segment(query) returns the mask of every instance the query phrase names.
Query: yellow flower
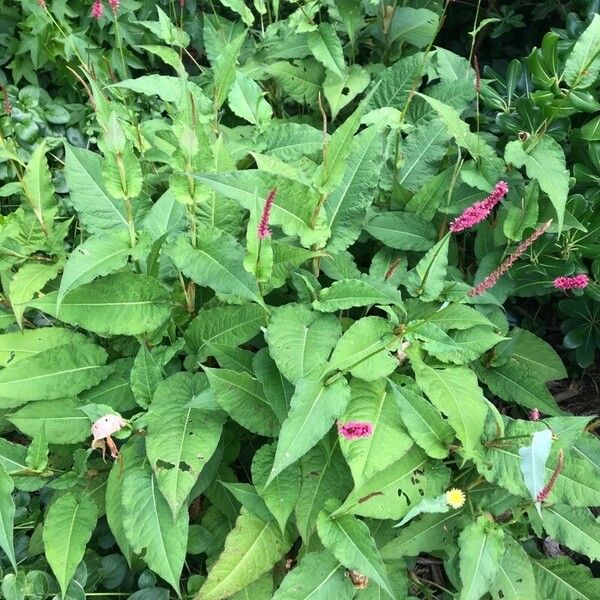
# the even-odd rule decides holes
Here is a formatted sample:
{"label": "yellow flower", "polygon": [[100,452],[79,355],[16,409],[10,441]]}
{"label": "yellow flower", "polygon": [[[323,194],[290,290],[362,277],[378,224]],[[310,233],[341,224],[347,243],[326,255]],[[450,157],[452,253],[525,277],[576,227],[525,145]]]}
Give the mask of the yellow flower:
{"label": "yellow flower", "polygon": [[464,492],[461,489],[453,488],[446,492],[446,501],[449,506],[455,509],[459,509],[464,505],[466,497]]}

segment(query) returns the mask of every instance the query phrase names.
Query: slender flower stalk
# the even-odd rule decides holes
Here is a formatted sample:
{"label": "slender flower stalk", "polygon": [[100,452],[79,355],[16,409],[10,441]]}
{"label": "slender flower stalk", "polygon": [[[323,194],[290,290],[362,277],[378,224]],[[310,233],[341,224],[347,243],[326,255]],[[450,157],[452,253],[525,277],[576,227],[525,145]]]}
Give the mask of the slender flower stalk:
{"label": "slender flower stalk", "polygon": [[468,292],[468,296],[473,297],[479,296],[496,285],[500,278],[507,273],[510,268],[525,252],[548,228],[552,221],[548,221],[537,228],[527,239],[523,241],[511,255],[494,271],[483,280],[475,287]]}
{"label": "slender flower stalk", "polygon": [[275,199],[276,193],[276,188],[273,188],[269,193],[266,200],[258,226],[257,231],[258,238],[262,240],[272,235],[272,232],[269,227],[269,222],[273,204]]}
{"label": "slender flower stalk", "polygon": [[545,486],[538,493],[536,499],[537,502],[542,502],[546,501],[554,487],[559,476],[563,469],[564,465],[564,454],[562,448],[559,451],[557,464],[549,480]]}
{"label": "slender flower stalk", "polygon": [[103,5],[101,0],[94,0],[94,2],[92,6],[91,15],[93,19],[98,20],[101,18],[104,10],[104,5]]}
{"label": "slender flower stalk", "polygon": [[493,209],[508,193],[509,189],[506,182],[500,180],[496,185],[490,194],[483,200],[475,203],[464,211],[463,213],[452,222],[449,229],[453,233],[457,233],[469,228],[479,223],[487,218]]}
{"label": "slender flower stalk", "polygon": [[583,289],[587,287],[589,283],[589,277],[584,273],[573,276],[562,276],[555,278],[553,283],[555,288],[565,291],[572,289]]}
{"label": "slender flower stalk", "polygon": [[370,437],[373,432],[373,425],[369,422],[350,421],[344,424],[338,423],[338,430],[339,434],[348,440],[352,440]]}

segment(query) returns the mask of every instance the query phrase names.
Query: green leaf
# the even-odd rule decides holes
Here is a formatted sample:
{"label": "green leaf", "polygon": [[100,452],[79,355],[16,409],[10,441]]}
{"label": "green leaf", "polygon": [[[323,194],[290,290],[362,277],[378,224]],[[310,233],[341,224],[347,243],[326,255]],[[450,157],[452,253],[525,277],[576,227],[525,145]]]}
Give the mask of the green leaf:
{"label": "green leaf", "polygon": [[554,600],[595,600],[600,594],[600,579],[594,578],[590,570],[585,565],[577,565],[567,556],[550,559],[530,559],[533,566],[538,598],[548,598]]}
{"label": "green leaf", "polygon": [[380,131],[375,127],[370,127],[356,136],[353,141],[346,162],[346,169],[339,185],[335,187],[325,200],[324,207],[331,232],[331,237],[327,245],[327,252],[335,253],[345,249],[355,242],[360,234],[366,219],[367,209],[373,200],[382,163],[383,137]]}
{"label": "green leaf", "polygon": [[413,87],[417,88],[427,64],[423,54],[417,53],[399,60],[382,72],[378,81],[380,82],[369,104],[369,109],[376,109],[386,107],[392,107],[401,110],[403,109]]}
{"label": "green leaf", "polygon": [[448,263],[449,235],[446,235],[432,247],[409,273],[406,282],[407,289],[411,295],[417,296],[424,302],[429,302],[437,299],[441,293],[443,289],[445,281]]}
{"label": "green leaf", "polygon": [[101,156],[87,150],[65,144],[65,175],[70,191],[70,200],[77,213],[82,224],[91,234],[102,233],[109,233],[119,228],[128,230],[126,211],[124,202],[110,198],[102,182],[102,166],[103,160]]}
{"label": "green leaf", "polygon": [[121,268],[127,264],[130,248],[130,242],[128,233],[124,231],[116,231],[110,233],[92,236],[83,243],[74,249],[64,267],[57,298],[57,311],[60,310],[60,305],[66,293],[75,288],[92,281],[97,277],[107,275]]}
{"label": "green leaf", "polygon": [[537,599],[536,584],[531,563],[520,544],[506,534],[505,539],[506,549],[502,557],[495,580],[490,587],[490,592],[494,600],[522,600],[526,598]]}
{"label": "green leaf", "polygon": [[329,104],[332,120],[335,120],[340,111],[366,89],[370,81],[370,76],[367,70],[357,64],[347,67],[341,77],[332,71],[328,72],[323,83],[323,92]]}
{"label": "green leaf", "polygon": [[8,290],[8,296],[17,322],[20,328],[22,328],[23,315],[26,307],[33,297],[38,292],[52,279],[58,274],[60,264],[55,264],[37,263],[33,262],[22,265],[9,283]]}
{"label": "green leaf", "polygon": [[25,434],[32,438],[42,435],[52,444],[71,444],[81,442],[91,437],[91,426],[90,419],[79,409],[85,404],[81,401],[73,398],[63,398],[56,400],[41,401],[26,405],[8,416],[9,421]]}
{"label": "green leaf", "polygon": [[341,327],[337,318],[331,315],[324,315],[310,310],[307,306],[299,304],[288,304],[273,310],[269,322],[266,335],[270,353],[282,375],[291,382],[295,383],[314,368],[326,362],[333,348],[341,335]]}
{"label": "green leaf", "polygon": [[174,69],[180,77],[186,77],[186,72],[178,52],[171,48],[158,45],[141,45],[137,47],[157,56]]}
{"label": "green leaf", "polygon": [[447,485],[448,479],[448,471],[439,463],[432,463],[426,455],[416,447],[412,447],[401,457],[360,486],[354,488],[342,505],[333,515],[348,513],[379,519],[391,519],[398,520],[406,514],[412,505],[419,503],[423,497],[440,495]]}
{"label": "green leaf", "polygon": [[183,372],[177,373],[158,385],[152,400],[147,417],[146,451],[155,476],[158,487],[165,498],[175,518],[183,507],[202,470],[215,451],[220,439],[224,416],[220,411],[202,410],[188,405],[207,386],[203,376]]}
{"label": "green leaf", "polygon": [[323,289],[319,294],[319,298],[313,302],[313,307],[317,310],[323,312],[334,312],[358,306],[367,306],[375,304],[384,305],[402,305],[400,294],[393,285],[384,281],[380,282],[366,278],[360,279],[343,279],[333,283],[331,287]]}
{"label": "green leaf", "polygon": [[51,222],[53,215],[51,211],[56,205],[56,201],[50,173],[45,155],[48,148],[43,139],[32,154],[28,162],[22,181],[22,187],[25,198],[27,202],[27,207],[32,211],[46,234],[51,226]]}
{"label": "green leaf", "polygon": [[0,547],[9,559],[15,573],[17,573],[17,566],[13,541],[13,531],[15,512],[15,506],[12,494],[14,487],[13,481],[5,467],[0,462]]}
{"label": "green leaf", "polygon": [[569,191],[569,172],[566,167],[565,156],[563,149],[553,138],[547,135],[542,135],[534,145],[526,147],[521,141],[515,140],[508,143],[505,148],[505,161],[519,168],[524,166],[529,177],[537,180],[542,191],[546,193],[553,205],[557,215],[559,232],[562,231],[567,198]]}
{"label": "green leaf", "polygon": [[460,592],[459,600],[479,600],[492,586],[505,550],[504,537],[504,532],[501,527],[488,520],[485,516],[480,516],[476,522],[469,525],[464,529],[459,538],[460,556],[460,576],[463,587]]}
{"label": "green leaf", "polygon": [[238,71],[236,74],[236,79],[228,95],[228,102],[231,109],[236,115],[252,124],[257,125],[261,128],[267,126],[271,119],[273,114],[272,108],[264,98],[262,90],[258,84],[246,74]]}
{"label": "green leaf", "polygon": [[536,376],[535,372],[516,360],[512,358],[502,365],[494,368],[488,368],[475,364],[474,368],[480,380],[487,385],[493,393],[508,402],[513,402],[530,409],[537,408],[548,415],[561,415],[561,410],[543,382]]}
{"label": "green leaf", "polygon": [[[354,379],[350,383],[351,397],[347,409],[340,418],[341,423],[353,421],[372,423],[373,434],[367,438],[352,440],[340,439],[340,445],[353,476],[355,485],[359,486],[378,472],[389,466],[397,456],[402,455],[412,446],[412,441],[404,428],[394,396],[389,391],[385,380],[381,379],[371,382]],[[394,449],[392,454],[390,448]]]}
{"label": "green leaf", "polygon": [[592,512],[586,508],[574,508],[564,504],[552,504],[543,508],[539,522],[531,512],[530,517],[540,535],[542,526],[548,536],[575,551],[589,557],[592,562],[600,559],[600,525]]}
{"label": "green leaf", "polygon": [[15,444],[3,438],[0,438],[0,465],[10,474],[27,469],[26,460],[26,448],[19,444]]}
{"label": "green leaf", "polygon": [[298,123],[287,121],[273,122],[266,131],[262,132],[260,138],[261,142],[265,144],[265,152],[287,162],[293,162],[306,156],[318,155],[322,151],[323,139],[323,132],[305,123]]}
{"label": "green leaf", "polygon": [[283,534],[288,518],[294,509],[300,490],[301,474],[299,465],[291,465],[283,471],[265,488],[265,485],[273,466],[275,455],[275,446],[265,445],[258,450],[254,456],[251,469],[252,479],[257,491],[264,501],[268,509],[276,519]]}
{"label": "green leaf", "polygon": [[134,360],[130,375],[131,389],[133,393],[136,403],[143,408],[148,408],[153,395],[157,387],[162,380],[162,368],[160,364],[152,355],[146,346],[142,344]]}
{"label": "green leaf", "polygon": [[223,306],[202,310],[199,314],[190,324],[185,333],[185,341],[191,349],[198,353],[200,362],[204,359],[209,349],[208,345],[216,343],[222,345],[237,346],[247,342],[259,332],[261,326],[266,325],[266,315],[264,309],[256,304],[246,304],[233,306]]}
{"label": "green leaf", "polygon": [[63,597],[79,563],[83,558],[86,546],[96,525],[98,510],[95,503],[86,495],[77,496],[71,492],[67,492],[54,501],[48,510],[44,521],[43,532],[43,539],[46,558],[52,570],[58,581]]}
{"label": "green leaf", "polygon": [[566,82],[574,89],[584,89],[590,87],[595,81],[600,73],[600,15],[594,14],[592,20],[585,30],[578,37],[576,42],[568,56],[565,62],[563,76]]}
{"label": "green leaf", "polygon": [[285,61],[278,61],[267,66],[266,69],[267,73],[272,76],[292,100],[302,104],[315,105],[325,74],[325,70],[320,63],[315,60],[303,59],[305,60],[292,63]]}
{"label": "green leaf", "polygon": [[230,370],[204,367],[211,389],[218,404],[236,421],[248,430],[263,436],[273,437],[277,434],[279,423],[264,392],[262,384],[247,373]]}
{"label": "green leaf", "polygon": [[220,109],[225,100],[235,81],[236,75],[235,65],[239,56],[241,48],[246,38],[246,31],[224,46],[221,52],[216,58],[213,65],[214,83],[214,102],[216,109]]}
{"label": "green leaf", "polygon": [[[445,124],[438,118],[429,123],[419,126],[403,140],[399,149],[403,160],[397,176],[397,184],[411,191],[416,192],[422,187],[424,180],[429,180],[438,173],[438,163],[446,154],[450,137]],[[399,10],[408,10],[404,8]]]}
{"label": "green leaf", "polygon": [[389,33],[390,43],[401,41],[409,43],[421,49],[426,47],[434,38],[437,31],[439,16],[434,12],[425,8],[404,7],[398,7],[394,12],[389,28]]}
{"label": "green leaf", "polygon": [[367,232],[390,248],[402,250],[422,251],[428,250],[434,245],[435,229],[431,223],[413,214],[399,211],[385,212],[373,213],[365,227]]}
{"label": "green leaf", "polygon": [[358,320],[349,327],[337,344],[331,358],[331,368],[339,370],[343,372],[348,371],[354,376],[368,381],[372,381],[388,375],[394,371],[397,365],[397,360],[389,352],[399,347],[399,340],[393,335],[392,326],[383,318],[371,316]]}
{"label": "green leaf", "polygon": [[280,423],[284,421],[289,411],[290,401],[294,391],[293,386],[283,377],[269,353],[267,348],[263,348],[253,355],[252,368],[256,377],[262,384],[266,395],[269,399],[270,404]]}
{"label": "green leaf", "polygon": [[328,385],[324,381],[324,369],[315,369],[298,381],[291,402],[291,406],[288,416],[282,425],[277,447],[273,468],[266,485],[270,483],[277,475],[304,455],[324,436],[344,410],[349,399],[350,391],[346,381],[343,377]]}
{"label": "green leaf", "polygon": [[78,325],[90,331],[104,334],[121,335],[138,335],[155,330],[169,318],[171,311],[168,291],[156,280],[148,276],[125,271],[112,274],[81,286],[67,293],[62,302],[59,314],[56,308],[56,293],[51,293],[38,300],[31,302],[30,305],[73,325]]}
{"label": "green leaf", "polygon": [[291,533],[287,531],[283,536],[274,522],[266,523],[242,508],[234,528],[227,537],[224,550],[210,570],[206,580],[198,595],[198,600],[220,600],[228,597],[245,587],[270,570],[273,566],[290,548],[293,540]]}
{"label": "green leaf", "polygon": [[85,343],[67,344],[46,350],[23,360],[0,371],[0,398],[10,398],[7,405],[3,400],[3,407],[17,406],[29,401],[48,400],[72,396],[99,383],[113,371],[112,365],[105,366],[107,355],[104,349],[87,342]]}
{"label": "green leaf", "polygon": [[307,36],[307,43],[310,50],[314,56],[321,64],[340,78],[344,78],[345,66],[343,51],[341,42],[333,26],[329,23],[325,22],[321,22],[315,31],[309,32]]}
{"label": "green leaf", "polygon": [[355,570],[367,576],[386,591],[392,598],[396,598],[396,594],[392,591],[385,566],[367,525],[351,515],[341,515],[331,519],[326,511],[322,511],[319,515],[317,525],[319,537],[324,546],[348,569]]}
{"label": "green leaf", "polygon": [[175,264],[183,273],[202,286],[212,287],[217,292],[235,295],[255,301],[259,304],[263,303],[255,277],[246,271],[243,266],[244,250],[232,236],[214,228],[202,228],[198,233],[196,248],[184,237],[180,237],[170,246],[168,251]]}
{"label": "green leaf", "polygon": [[332,600],[351,600],[354,596],[355,590],[350,580],[345,574],[345,569],[329,551],[324,550],[305,555],[297,566],[287,574],[280,586],[273,596],[273,600]]}
{"label": "green leaf", "polygon": [[271,573],[267,573],[244,588],[232,596],[231,595],[231,600],[272,600],[273,594],[273,577]]}
{"label": "green leaf", "polygon": [[432,314],[427,316],[427,321],[436,325],[445,330],[468,330],[480,326],[492,327],[493,325],[489,319],[475,309],[464,304],[452,303],[436,311]]}
{"label": "green leaf", "polygon": [[454,433],[451,427],[435,408],[416,391],[414,381],[404,378],[394,380],[390,384],[391,392],[399,408],[404,426],[418,445],[432,458],[441,459],[448,455],[448,448],[454,437]]}
{"label": "green leaf", "polygon": [[171,585],[179,593],[179,581],[185,560],[189,521],[188,510],[181,510],[174,521],[171,509],[159,490],[150,467],[147,463],[144,467],[137,465],[130,469],[126,469],[122,485],[123,524],[128,541],[134,553],[141,555],[148,567]]}
{"label": "green leaf", "polygon": [[524,482],[531,495],[531,497],[536,503],[538,494],[544,487],[546,482],[545,477],[545,467],[550,453],[552,442],[552,431],[548,428],[533,434],[530,446],[526,446],[519,449],[519,454],[522,460],[521,467]]}
{"label": "green leaf", "polygon": [[167,190],[152,206],[145,217],[143,223],[144,230],[148,231],[154,241],[159,239],[166,234],[180,233],[184,230],[186,213],[185,206],[176,199],[175,195],[171,190]]}
{"label": "green leaf", "polygon": [[296,522],[303,541],[307,543],[315,528],[318,514],[324,507],[327,500],[334,499],[341,500],[346,497],[352,486],[352,476],[336,441],[332,447],[324,443],[320,443],[308,452],[301,460],[302,479],[299,497],[295,508]]}
{"label": "green leaf", "polygon": [[458,438],[466,449],[470,449],[477,444],[482,433],[488,409],[482,392],[477,383],[477,377],[470,369],[461,367],[453,367],[441,369],[435,369],[418,360],[413,360],[412,364],[419,388],[426,394],[437,409],[447,416],[449,425],[454,429]]}
{"label": "green leaf", "polygon": [[[225,489],[229,491],[240,504],[251,513],[266,523],[274,521],[274,517],[270,512],[261,496],[258,493],[253,485],[246,483],[232,483],[220,480],[219,482]],[[237,514],[237,507],[235,510],[235,514]]]}

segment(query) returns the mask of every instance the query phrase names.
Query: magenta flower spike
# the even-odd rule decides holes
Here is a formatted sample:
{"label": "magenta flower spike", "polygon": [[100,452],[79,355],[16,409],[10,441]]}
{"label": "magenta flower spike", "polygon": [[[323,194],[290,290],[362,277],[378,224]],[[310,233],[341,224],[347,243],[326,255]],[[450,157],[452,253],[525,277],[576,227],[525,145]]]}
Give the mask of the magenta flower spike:
{"label": "magenta flower spike", "polygon": [[92,6],[91,15],[93,19],[99,20],[101,17],[103,13],[104,9],[104,5],[102,4],[101,0],[95,0]]}
{"label": "magenta flower spike", "polygon": [[273,188],[269,193],[266,200],[258,226],[257,233],[259,239],[261,240],[271,236],[272,233],[269,227],[269,223],[272,207],[275,199],[276,193],[276,188]]}
{"label": "magenta flower spike", "polygon": [[572,289],[583,289],[587,287],[589,283],[589,277],[585,274],[580,274],[573,276],[561,276],[554,279],[554,287],[561,290],[566,291]]}
{"label": "magenta flower spike", "polygon": [[451,223],[449,228],[452,233],[457,233],[469,228],[479,223],[487,218],[493,209],[508,193],[509,189],[506,182],[500,180],[496,185],[490,194],[483,200],[475,203],[467,209]]}
{"label": "magenta flower spike", "polygon": [[373,425],[369,422],[350,421],[344,424],[338,424],[338,431],[341,436],[348,440],[352,440],[370,437],[373,432]]}

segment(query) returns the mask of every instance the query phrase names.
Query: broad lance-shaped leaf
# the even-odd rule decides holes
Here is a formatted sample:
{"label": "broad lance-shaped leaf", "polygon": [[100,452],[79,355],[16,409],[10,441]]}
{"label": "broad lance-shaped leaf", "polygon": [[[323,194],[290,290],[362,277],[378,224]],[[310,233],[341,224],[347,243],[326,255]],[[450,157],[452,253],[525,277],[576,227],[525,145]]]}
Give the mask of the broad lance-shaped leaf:
{"label": "broad lance-shaped leaf", "polygon": [[429,302],[437,299],[441,293],[443,289],[447,271],[448,261],[449,233],[433,246],[409,273],[406,278],[406,287],[410,294],[418,297],[425,302]]}
{"label": "broad lance-shaped leaf", "polygon": [[305,555],[297,566],[288,573],[273,596],[273,600],[351,600],[355,594],[355,590],[349,578],[345,574],[345,568],[327,549]]}
{"label": "broad lance-shaped leaf", "polygon": [[29,401],[48,400],[72,396],[99,383],[111,374],[113,369],[112,365],[105,365],[107,354],[105,350],[88,342],[82,343],[67,344],[43,351],[33,356],[22,360],[0,371],[0,398],[9,399],[1,403],[3,408],[18,406]]}
{"label": "broad lance-shaped leaf", "polygon": [[377,281],[366,277],[362,279],[344,279],[334,282],[332,286],[321,291],[317,300],[313,301],[313,307],[317,310],[323,312],[334,312],[358,306],[367,306],[376,304],[385,305],[402,305],[400,293],[393,285],[383,281]]}
{"label": "broad lance-shaped leaf", "polygon": [[91,233],[107,233],[119,228],[127,230],[128,226],[124,201],[114,199],[109,196],[102,182],[102,156],[84,149],[65,144],[65,175],[70,191],[70,200],[85,228]]}
{"label": "broad lance-shaped leaf", "polygon": [[538,597],[536,591],[536,583],[531,562],[528,556],[518,542],[508,535],[504,535],[506,548],[501,561],[494,581],[490,587],[490,592],[494,600],[522,600],[530,598],[534,600]]}
{"label": "broad lance-shaped leaf", "polygon": [[243,33],[224,46],[221,52],[216,58],[213,63],[214,85],[214,102],[216,109],[221,108],[235,80],[236,71],[235,67],[241,48],[246,36],[245,30]]}
{"label": "broad lance-shaped leaf", "polygon": [[147,566],[171,585],[179,593],[179,582],[185,558],[189,523],[188,510],[180,510],[174,522],[171,509],[159,490],[150,466],[146,463],[144,467],[138,466],[131,469],[126,468],[122,485],[123,524],[127,539],[134,553],[142,555]]}
{"label": "broad lance-shaped leaf", "polygon": [[469,525],[463,530],[459,538],[460,558],[460,574],[462,585],[459,598],[463,600],[479,600],[491,587],[494,581],[505,550],[504,537],[504,531],[496,524],[488,520],[485,516],[481,516],[476,522]]}
{"label": "broad lance-shaped leaf", "polygon": [[434,244],[435,230],[431,223],[412,213],[396,211],[388,212],[372,212],[365,228],[368,233],[391,248],[402,250],[421,251],[429,250]]}
{"label": "broad lance-shaped leaf", "polygon": [[56,205],[51,175],[45,154],[48,149],[43,139],[32,154],[28,162],[22,181],[22,187],[27,208],[33,212],[43,231],[47,233],[50,227],[51,223],[53,209]]}
{"label": "broad lance-shaped leaf", "polygon": [[148,349],[145,344],[142,344],[134,360],[130,375],[131,389],[133,393],[136,403],[143,408],[147,408],[158,385],[163,379],[161,365]]}
{"label": "broad lance-shaped leaf", "polygon": [[252,480],[259,494],[263,499],[268,509],[276,519],[282,532],[284,532],[287,521],[295,506],[300,489],[301,479],[301,472],[298,464],[291,465],[283,471],[265,488],[265,484],[272,469],[275,455],[275,445],[263,445],[256,453],[253,459],[251,468]]}
{"label": "broad lance-shaped leaf", "polygon": [[587,508],[574,508],[564,504],[551,504],[541,509],[540,518],[530,512],[532,524],[538,536],[542,536],[542,527],[548,536],[573,550],[590,558],[591,562],[600,560],[600,526],[594,514]]}
{"label": "broad lance-shaped leaf", "polygon": [[168,252],[177,267],[194,281],[203,286],[210,287],[219,293],[235,295],[263,304],[255,277],[246,271],[243,266],[244,250],[232,236],[214,228],[201,228],[198,233],[195,248],[186,237],[179,237],[169,248]]}
{"label": "broad lance-shaped leaf", "polygon": [[266,335],[270,353],[282,375],[293,383],[297,382],[300,378],[307,374],[315,367],[323,364],[328,359],[332,349],[341,335],[341,327],[337,318],[330,315],[323,315],[310,310],[305,304],[288,304],[274,309],[271,315]]}
{"label": "broad lance-shaped leaf", "polygon": [[330,233],[323,210],[315,225],[311,227],[314,210],[319,200],[317,192],[308,186],[282,176],[277,176],[263,171],[247,169],[248,170],[196,174],[195,178],[224,196],[235,200],[249,211],[255,206],[256,197],[262,200],[261,210],[270,191],[276,187],[277,193],[271,213],[270,224],[280,226],[285,234],[299,237],[301,244],[307,248],[314,244],[321,244],[326,241]]}
{"label": "broad lance-shaped leaf", "polygon": [[32,263],[23,264],[10,281],[8,287],[8,296],[17,322],[20,328],[22,328],[23,315],[28,304],[37,292],[39,292],[45,286],[47,282],[55,278],[58,273],[60,264]]}
{"label": "broad lance-shaped leaf", "polygon": [[116,335],[139,335],[155,330],[169,318],[171,311],[169,292],[156,280],[148,276],[125,271],[112,274],[81,286],[67,293],[57,311],[57,295],[53,292],[37,300],[31,302],[30,305],[65,322],[79,326],[93,332]]}
{"label": "broad lance-shaped leaf", "polygon": [[566,60],[563,75],[567,83],[575,89],[586,88],[593,84],[600,72],[600,16],[595,12],[591,22],[578,38]]}
{"label": "broad lance-shaped leaf", "polygon": [[227,537],[224,549],[210,570],[203,586],[197,596],[195,600],[220,600],[227,598],[270,570],[276,562],[282,558],[292,545],[293,537],[290,529],[282,535],[277,526],[274,522],[266,523],[246,510],[242,509],[234,527]]}
{"label": "broad lance-shaped leaf", "polygon": [[167,501],[176,519],[202,470],[216,449],[220,438],[225,415],[220,411],[203,410],[189,406],[194,397],[207,388],[206,379],[201,375],[182,372],[174,375],[159,384],[153,397],[147,417],[146,451],[160,491]]}
{"label": "broad lance-shaped leaf", "polygon": [[13,531],[15,512],[15,506],[12,494],[14,487],[13,480],[0,461],[0,547],[9,559],[15,573],[17,572],[17,566],[13,541]]}
{"label": "broad lance-shaped leaf", "polygon": [[230,600],[272,600],[273,596],[273,577],[272,573],[267,573],[254,581],[232,596],[231,595]]}
{"label": "broad lance-shaped leaf", "polygon": [[384,377],[393,372],[397,366],[397,360],[389,353],[399,347],[400,340],[394,336],[391,324],[381,317],[369,316],[358,320],[349,327],[337,344],[331,357],[331,368],[348,371],[356,377],[369,381]]}
{"label": "broad lance-shaped leaf", "polygon": [[330,23],[323,22],[318,25],[317,30],[307,33],[307,44],[314,57],[330,71],[334,73],[341,78],[344,76],[345,67],[343,50],[341,42],[334,28]]}
{"label": "broad lance-shaped leaf", "polygon": [[378,549],[366,523],[350,515],[340,515],[331,519],[327,511],[322,511],[319,515],[317,523],[317,530],[322,543],[343,565],[349,569],[358,571],[362,574],[366,575],[387,592],[392,598],[396,598],[396,594],[392,591],[385,566]]}
{"label": "broad lance-shaped leaf", "polygon": [[382,164],[381,158],[383,150],[383,134],[375,127],[371,127],[354,137],[346,162],[346,168],[342,180],[327,197],[323,206],[331,231],[331,237],[327,244],[327,251],[333,254],[347,248],[354,243],[359,236],[365,222],[367,209],[373,200]]}
{"label": "broad lance-shaped leaf", "polygon": [[413,360],[412,364],[418,385],[425,393],[437,409],[448,417],[448,421],[466,450],[475,446],[483,432],[484,424],[488,409],[482,391],[478,385],[476,375],[470,369],[463,367],[455,367],[440,369],[435,369],[418,360]]}
{"label": "broad lance-shaped leaf", "polygon": [[106,275],[123,267],[127,262],[130,249],[129,234],[125,231],[116,231],[110,233],[91,236],[82,244],[74,249],[63,269],[63,273],[57,298],[57,310],[60,310],[60,303],[68,291],[91,281],[97,277]]}
{"label": "broad lance-shaped leaf", "polygon": [[540,512],[540,505],[537,501],[538,494],[543,488],[546,482],[546,477],[545,468],[550,452],[552,444],[552,432],[550,428],[540,431],[534,432],[532,436],[531,445],[519,449],[519,454],[522,459],[521,470],[525,484],[531,495],[531,497],[536,503],[536,507]]}
{"label": "broad lance-shaped leaf", "polygon": [[[363,439],[347,440],[340,436],[340,446],[354,477],[355,485],[359,486],[365,481],[394,462],[395,458],[402,455],[411,447],[413,442],[404,428],[394,396],[388,391],[385,379],[368,382],[353,378],[350,383],[351,397],[346,410],[340,419],[340,423],[355,422],[370,422],[374,430],[371,435]],[[388,450],[394,448],[393,453]]]}
{"label": "broad lance-shaped leaf", "polygon": [[229,92],[228,97],[228,104],[232,111],[238,116],[244,119],[250,123],[261,127],[265,127],[272,117],[273,111],[271,107],[263,97],[264,93],[260,87],[251,77],[238,70],[233,86]]}
{"label": "broad lance-shaped leaf", "polygon": [[548,559],[542,559],[530,558],[533,567],[538,598],[546,598],[554,600],[596,600],[600,595],[600,579],[594,577],[589,568],[581,564],[575,564],[572,559],[564,556],[558,558]]}
{"label": "broad lance-shaped leaf", "polygon": [[427,65],[427,56],[422,53],[417,53],[410,56],[402,58],[386,69],[382,71],[379,77],[379,85],[372,97],[369,104],[369,109],[375,109],[387,107],[392,107],[400,110],[404,109],[405,103],[416,81],[421,81],[425,69]]}
{"label": "broad lance-shaped leaf", "polygon": [[274,437],[278,430],[278,420],[265,394],[262,384],[247,373],[226,369],[215,369],[204,367],[210,387],[218,404],[237,422],[248,430],[263,436]]}
{"label": "broad lance-shaped leaf", "polygon": [[334,382],[327,385],[324,380],[325,370],[315,369],[297,382],[295,392],[291,400],[291,408],[288,416],[282,425],[274,462],[271,473],[266,483],[267,486],[278,474],[305,454],[324,436],[344,410],[349,399],[350,391],[346,381],[342,376]]}
{"label": "broad lance-shaped leaf", "polygon": [[78,496],[71,492],[67,492],[52,503],[46,514],[42,533],[46,558],[52,570],[58,581],[63,597],[79,563],[83,558],[86,546],[96,525],[98,510],[96,505],[89,496],[82,494]]}
{"label": "broad lance-shaped leaf", "polygon": [[557,215],[559,231],[562,231],[567,198],[569,191],[569,172],[566,166],[564,151],[558,143],[551,136],[544,135],[539,138],[536,144],[531,147],[525,147],[521,141],[515,140],[508,143],[505,149],[505,159],[507,163],[519,168],[525,166],[528,177],[537,179],[540,187],[548,196],[554,207]]}
{"label": "broad lance-shaped leaf", "polygon": [[300,461],[302,476],[300,492],[295,509],[296,523],[303,540],[307,543],[314,530],[319,512],[324,508],[326,501],[333,499],[342,500],[347,496],[352,487],[352,477],[350,471],[337,443],[337,438],[331,446],[326,439],[315,446]]}

